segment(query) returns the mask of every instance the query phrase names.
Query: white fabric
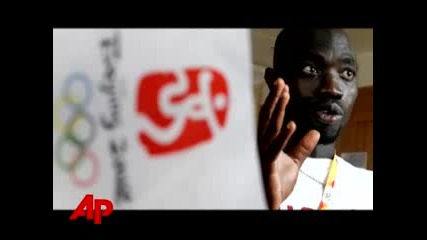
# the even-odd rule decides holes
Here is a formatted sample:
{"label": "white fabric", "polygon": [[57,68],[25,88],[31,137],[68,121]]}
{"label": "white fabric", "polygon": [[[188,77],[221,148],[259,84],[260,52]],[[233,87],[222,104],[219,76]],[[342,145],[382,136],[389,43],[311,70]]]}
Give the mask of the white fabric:
{"label": "white fabric", "polygon": [[[373,210],[373,171],[355,167],[340,157],[337,157],[337,173],[335,183],[329,208],[331,210]],[[300,172],[298,178],[295,188],[291,194],[280,206],[282,210],[318,209],[319,204],[321,200],[323,192],[323,186]],[[301,167],[301,171],[322,182],[326,182],[327,176],[332,160],[330,159],[321,159],[307,158]]]}
{"label": "white fabric", "polygon": [[[53,146],[53,209],[74,209],[86,194],[94,194],[94,198],[105,198],[113,201],[115,209],[266,209],[256,143],[252,88],[253,84],[250,33],[247,29],[53,29],[53,101],[54,115]],[[67,171],[60,163],[69,165],[76,157],[84,156],[74,171]],[[80,145],[73,143],[70,134],[77,138],[94,140]],[[72,127],[64,128],[72,119],[78,122]],[[109,128],[103,119],[114,123]],[[81,145],[85,145],[88,150],[82,150]]]}

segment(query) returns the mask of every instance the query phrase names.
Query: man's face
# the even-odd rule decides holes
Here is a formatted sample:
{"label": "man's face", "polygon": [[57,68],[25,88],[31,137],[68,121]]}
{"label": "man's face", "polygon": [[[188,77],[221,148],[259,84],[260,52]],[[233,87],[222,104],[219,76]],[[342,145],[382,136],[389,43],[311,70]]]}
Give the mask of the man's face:
{"label": "man's face", "polygon": [[321,135],[319,142],[321,144],[325,144],[334,142],[338,136],[341,129],[347,122],[350,116],[352,108],[357,96],[357,87],[356,74],[357,70],[356,59],[350,47],[349,42],[346,36],[343,32],[335,30],[316,30],[308,41],[304,41],[303,46],[299,48],[295,64],[291,71],[291,75],[293,79],[288,80],[290,87],[290,98],[289,108],[290,114],[297,125],[297,129],[305,132],[312,129],[318,130]]}

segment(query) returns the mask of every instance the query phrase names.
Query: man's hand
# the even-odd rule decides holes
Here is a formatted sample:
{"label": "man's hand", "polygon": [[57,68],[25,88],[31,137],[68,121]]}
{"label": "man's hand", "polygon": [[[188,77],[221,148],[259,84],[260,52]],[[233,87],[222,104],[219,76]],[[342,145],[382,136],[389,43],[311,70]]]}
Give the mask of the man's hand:
{"label": "man's hand", "polygon": [[258,132],[257,138],[261,161],[262,172],[265,191],[268,203],[270,209],[279,209],[282,202],[290,195],[294,188],[297,178],[299,170],[304,160],[309,156],[316,146],[320,136],[318,132],[314,130],[309,131],[296,146],[291,149],[287,154],[282,151],[295,131],[297,126],[293,121],[289,122],[285,127],[284,123],[285,111],[290,98],[289,87],[285,84],[284,80],[279,78],[275,81],[267,98],[259,113]]}

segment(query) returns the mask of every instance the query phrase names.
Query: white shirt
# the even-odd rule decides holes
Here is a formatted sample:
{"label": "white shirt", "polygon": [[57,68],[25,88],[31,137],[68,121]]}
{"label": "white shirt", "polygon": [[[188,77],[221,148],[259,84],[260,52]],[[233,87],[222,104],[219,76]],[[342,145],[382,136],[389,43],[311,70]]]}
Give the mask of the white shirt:
{"label": "white shirt", "polygon": [[[355,167],[340,157],[337,157],[337,170],[335,182],[329,206],[329,210],[373,210],[373,171]],[[283,210],[291,210],[318,209],[322,196],[324,186],[308,177],[303,172],[320,181],[326,183],[327,177],[332,160],[321,158],[307,158],[304,162],[299,173],[297,181],[293,191],[290,195],[279,207]]]}

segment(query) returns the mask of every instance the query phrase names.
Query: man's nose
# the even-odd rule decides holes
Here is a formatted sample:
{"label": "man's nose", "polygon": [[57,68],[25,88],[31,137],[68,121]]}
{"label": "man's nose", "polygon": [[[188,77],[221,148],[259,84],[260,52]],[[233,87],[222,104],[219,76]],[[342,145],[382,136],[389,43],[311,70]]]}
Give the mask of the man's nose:
{"label": "man's nose", "polygon": [[339,86],[338,87],[338,82],[340,81],[338,72],[334,70],[329,70],[324,73],[324,74],[319,91],[319,95],[322,97],[329,98],[340,99],[343,97],[343,93]]}

